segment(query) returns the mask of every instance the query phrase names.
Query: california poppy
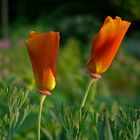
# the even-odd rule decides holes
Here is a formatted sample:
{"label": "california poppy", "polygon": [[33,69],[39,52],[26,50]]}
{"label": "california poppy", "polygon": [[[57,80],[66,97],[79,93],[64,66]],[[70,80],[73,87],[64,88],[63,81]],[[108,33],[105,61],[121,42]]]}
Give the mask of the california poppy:
{"label": "california poppy", "polygon": [[50,91],[55,87],[56,83],[56,69],[58,53],[59,45],[59,41],[60,37],[59,32],[50,32],[42,34],[39,34],[33,31],[32,30],[29,34],[30,38],[25,41],[26,45],[27,45],[28,51],[32,65],[36,86],[42,94],[50,94]]}
{"label": "california poppy", "polygon": [[88,69],[91,75],[95,78],[101,77],[101,74],[105,72],[109,67],[111,64],[124,37],[124,36],[128,29],[130,25],[130,22],[126,21],[122,21],[120,17],[115,17],[115,19],[112,19],[109,15],[105,20],[100,30],[95,36],[92,41],[92,45],[91,54],[88,61],[87,66]]}

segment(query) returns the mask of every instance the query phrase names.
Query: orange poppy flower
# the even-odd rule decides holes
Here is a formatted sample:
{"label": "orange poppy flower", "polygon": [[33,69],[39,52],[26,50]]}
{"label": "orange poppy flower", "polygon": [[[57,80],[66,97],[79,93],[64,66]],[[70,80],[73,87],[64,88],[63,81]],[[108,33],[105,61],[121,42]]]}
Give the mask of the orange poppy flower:
{"label": "orange poppy flower", "polygon": [[32,65],[36,85],[40,92],[40,93],[45,94],[50,94],[49,90],[50,91],[55,87],[56,83],[56,68],[57,60],[59,45],[59,38],[60,40],[59,32],[50,32],[42,34],[39,34],[33,31],[32,30],[29,34],[30,38],[25,41],[28,51]]}
{"label": "orange poppy flower", "polygon": [[116,17],[115,19],[112,19],[109,15],[105,20],[100,30],[95,36],[92,41],[92,48],[90,57],[87,64],[87,67],[90,73],[94,78],[98,78],[102,76],[100,75],[105,72],[108,69],[112,62],[122,41],[124,37],[124,36],[128,29],[130,25],[130,22],[126,21],[122,21],[120,17]]}

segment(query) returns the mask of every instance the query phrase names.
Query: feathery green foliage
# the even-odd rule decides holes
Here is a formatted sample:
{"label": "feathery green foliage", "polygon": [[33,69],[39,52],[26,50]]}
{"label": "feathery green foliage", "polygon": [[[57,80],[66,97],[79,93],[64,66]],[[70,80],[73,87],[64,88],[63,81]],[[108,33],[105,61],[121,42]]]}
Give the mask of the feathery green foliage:
{"label": "feathery green foliage", "polygon": [[[9,140],[13,139],[15,134],[18,130],[20,126],[21,126],[28,115],[32,107],[33,106],[29,105],[28,92],[22,88],[18,88],[13,86],[8,86],[4,84],[0,83],[0,93],[1,91],[0,97],[3,99],[1,104],[0,125],[0,139],[5,140],[5,139]],[[5,108],[4,110],[1,108]]]}
{"label": "feathery green foliage", "polygon": [[[107,109],[101,112],[97,112],[95,111],[91,112],[86,109],[83,110],[82,115],[82,119],[80,123],[79,120],[79,113],[75,106],[69,107],[63,104],[56,106],[53,108],[51,110],[55,116],[56,119],[60,122],[61,126],[61,131],[66,131],[64,132],[60,132],[64,134],[64,139],[69,140],[76,140],[74,139],[81,140],[93,140],[91,139],[98,140],[139,140],[140,138],[140,111],[133,108],[129,108],[129,110],[120,108],[119,110],[119,114],[116,115],[114,120],[110,118],[110,114]],[[77,130],[79,130],[78,135],[77,134]],[[80,125],[77,124],[79,123]]]}

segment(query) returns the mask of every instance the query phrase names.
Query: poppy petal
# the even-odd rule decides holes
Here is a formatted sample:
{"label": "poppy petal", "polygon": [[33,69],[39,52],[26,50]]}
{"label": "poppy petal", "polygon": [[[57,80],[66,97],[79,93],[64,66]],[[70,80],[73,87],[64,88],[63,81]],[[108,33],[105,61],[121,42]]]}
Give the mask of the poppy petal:
{"label": "poppy petal", "polygon": [[95,36],[93,39],[92,44],[91,56],[90,57],[88,62],[87,67],[88,68],[90,72],[100,74],[105,72],[111,64],[114,58],[121,43],[124,37],[124,36],[130,25],[130,22],[126,21],[122,21],[120,17],[115,17],[117,18],[113,19],[112,18],[108,16],[105,20],[100,30]]}
{"label": "poppy petal", "polygon": [[52,90],[55,86],[56,80],[55,82],[56,76],[56,69],[58,53],[59,45],[59,41],[60,35],[59,37],[59,32],[50,32],[43,34],[35,34],[33,32],[29,34],[31,34],[31,38],[27,39],[25,42],[27,46],[29,55],[31,60],[32,66],[34,73],[34,74],[36,85],[37,86],[39,90]]}

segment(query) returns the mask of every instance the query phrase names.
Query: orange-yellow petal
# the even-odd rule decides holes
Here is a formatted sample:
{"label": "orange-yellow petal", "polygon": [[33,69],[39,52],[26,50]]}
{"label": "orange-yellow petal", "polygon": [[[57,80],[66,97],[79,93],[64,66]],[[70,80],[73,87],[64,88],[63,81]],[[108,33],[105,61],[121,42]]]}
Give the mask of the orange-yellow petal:
{"label": "orange-yellow petal", "polygon": [[36,84],[39,90],[45,91],[46,90],[50,91],[53,90],[56,84],[56,81],[51,69],[49,67],[48,69],[44,69],[44,71],[42,73],[42,79],[38,79],[38,78],[37,74],[35,74],[36,80]]}
{"label": "orange-yellow petal", "polygon": [[59,38],[60,40],[59,32],[50,32],[43,34],[37,34],[34,32],[30,32],[30,34],[31,38],[27,39],[25,42],[27,46],[29,55],[31,60],[32,66],[34,73],[35,80],[37,88],[40,90],[47,90],[51,91],[55,86],[56,82],[56,69],[58,53],[59,45]]}
{"label": "orange-yellow petal", "polygon": [[112,18],[108,16],[105,20],[99,32],[97,33],[93,39],[92,44],[91,56],[90,57],[87,66],[88,70],[92,73],[95,73],[100,74],[105,72],[111,64],[114,58],[121,43],[124,37],[124,36],[128,29],[130,25],[130,22],[126,21],[122,21],[120,17],[115,17],[117,18],[113,19]]}

